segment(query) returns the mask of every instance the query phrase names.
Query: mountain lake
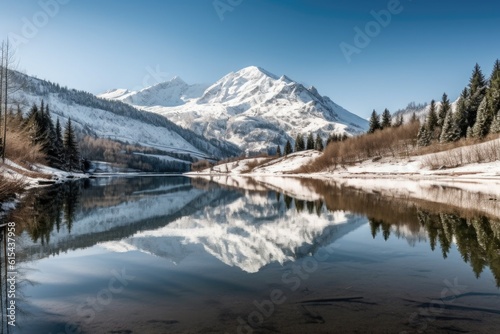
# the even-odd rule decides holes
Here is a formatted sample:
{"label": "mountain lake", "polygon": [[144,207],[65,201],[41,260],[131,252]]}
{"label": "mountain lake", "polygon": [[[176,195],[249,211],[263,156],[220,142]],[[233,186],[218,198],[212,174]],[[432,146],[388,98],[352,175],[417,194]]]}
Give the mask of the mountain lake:
{"label": "mountain lake", "polygon": [[496,333],[500,327],[500,202],[486,199],[474,209],[453,205],[453,200],[471,195],[459,189],[440,187],[440,191],[452,199],[446,204],[408,198],[388,197],[375,192],[365,192],[338,184],[306,179],[293,179],[301,187],[295,194],[249,178],[241,188],[238,180],[224,182],[175,176],[160,177],[123,177],[90,179],[28,191],[18,206],[4,221],[15,223],[16,255],[16,327],[8,326],[9,267],[6,258],[7,226],[2,233],[1,283],[2,333],[44,334],[91,333],[135,334],[160,333]]}

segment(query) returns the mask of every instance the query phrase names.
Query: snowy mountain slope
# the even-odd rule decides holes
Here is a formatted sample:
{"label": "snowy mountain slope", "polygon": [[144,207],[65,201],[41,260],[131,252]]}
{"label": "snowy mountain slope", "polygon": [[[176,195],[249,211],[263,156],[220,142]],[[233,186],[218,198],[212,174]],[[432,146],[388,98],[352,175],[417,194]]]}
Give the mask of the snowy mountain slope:
{"label": "snowy mountain slope", "polygon": [[188,154],[198,158],[231,156],[239,153],[238,147],[215,139],[209,140],[186,129],[181,128],[162,116],[140,110],[119,101],[112,101],[98,98],[90,93],[63,88],[58,85],[15,72],[16,80],[23,83],[23,90],[16,93],[15,100],[22,103],[25,114],[35,102],[38,106],[43,98],[49,106],[54,123],[58,117],[63,125],[64,125],[70,117],[78,132],[85,134],[149,147],[153,147],[167,152]]}
{"label": "snowy mountain slope", "polygon": [[208,86],[200,84],[194,85],[188,85],[180,77],[174,77],[172,80],[165,82],[137,91],[130,91],[126,89],[119,89],[111,90],[99,96],[102,98],[119,100],[132,105],[147,107],[158,106],[169,107],[182,105],[192,99],[201,97],[203,93]]}
{"label": "snowy mountain slope", "polygon": [[[155,94],[149,94],[150,100],[140,100],[141,104],[134,104],[142,109],[163,115],[182,127],[188,128],[205,137],[223,139],[235,144],[242,149],[253,151],[266,151],[270,148],[275,149],[276,145],[284,145],[287,140],[293,140],[297,134],[318,133],[325,139],[333,132],[353,135],[365,132],[368,126],[368,122],[344,109],[325,96],[321,96],[314,87],[307,88],[285,76],[278,77],[258,67],[252,66],[227,75],[206,89],[201,97],[189,100],[177,106],[168,106],[172,101],[161,102]],[[100,96],[111,99],[118,99],[131,103],[125,90],[107,92]]]}

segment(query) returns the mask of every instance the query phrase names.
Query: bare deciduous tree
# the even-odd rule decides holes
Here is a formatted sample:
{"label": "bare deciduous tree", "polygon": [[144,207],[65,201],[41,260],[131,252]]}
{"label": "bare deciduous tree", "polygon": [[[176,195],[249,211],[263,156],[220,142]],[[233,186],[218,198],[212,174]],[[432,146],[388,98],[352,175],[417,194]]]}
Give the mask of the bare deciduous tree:
{"label": "bare deciduous tree", "polygon": [[10,47],[9,40],[5,41],[2,41],[0,53],[0,117],[3,121],[3,124],[0,124],[0,154],[3,162],[5,162],[5,158],[7,133],[7,120],[8,106],[16,104],[16,102],[12,97],[15,93],[23,89],[24,85],[20,77],[15,70],[16,66],[15,61],[15,52]]}

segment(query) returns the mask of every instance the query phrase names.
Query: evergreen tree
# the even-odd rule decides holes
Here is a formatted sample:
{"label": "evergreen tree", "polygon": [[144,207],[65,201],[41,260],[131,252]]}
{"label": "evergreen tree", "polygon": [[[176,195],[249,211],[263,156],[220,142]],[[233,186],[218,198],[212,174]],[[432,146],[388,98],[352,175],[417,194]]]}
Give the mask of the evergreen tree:
{"label": "evergreen tree", "polygon": [[43,146],[43,150],[46,154],[48,159],[49,165],[55,167],[60,167],[60,154],[59,147],[55,146],[57,145],[56,140],[57,140],[56,131],[51,118],[50,114],[49,105],[45,105],[45,110],[43,114],[43,119],[44,119],[43,123],[45,128],[44,131],[45,141]]}
{"label": "evergreen tree", "polygon": [[380,123],[379,116],[375,110],[373,110],[373,111],[370,118],[369,124],[369,128],[368,133],[373,133],[378,130],[381,129],[381,125]]}
{"label": "evergreen tree", "polygon": [[468,90],[468,98],[466,103],[467,107],[468,121],[468,126],[472,128],[477,118],[477,113],[480,105],[486,94],[486,82],[479,65],[476,64],[471,77]]}
{"label": "evergreen tree", "polygon": [[399,127],[403,125],[404,124],[404,120],[402,112],[401,114],[397,115],[396,120],[394,124],[394,127]]}
{"label": "evergreen tree", "polygon": [[429,146],[431,142],[431,136],[425,124],[422,124],[420,128],[417,137],[417,142],[418,146],[422,147]]}
{"label": "evergreen tree", "polygon": [[491,75],[490,80],[489,88],[487,94],[489,109],[491,116],[495,116],[498,111],[500,111],[500,61],[497,59],[494,65],[494,67]]}
{"label": "evergreen tree", "polygon": [[446,116],[451,109],[451,105],[447,95],[445,92],[442,97],[442,99],[441,104],[439,108],[437,125],[442,128],[444,124]]}
{"label": "evergreen tree", "polygon": [[279,144],[277,147],[276,155],[279,157],[283,156],[282,155],[281,148]]}
{"label": "evergreen tree", "polygon": [[459,131],[460,135],[461,138],[466,137],[468,125],[468,118],[466,102],[467,96],[467,89],[464,89],[464,90],[458,101],[457,105],[457,109],[454,116],[454,122],[456,125]]}
{"label": "evergreen tree", "polygon": [[[46,149],[47,143],[47,127],[48,123],[41,108],[40,110],[37,105],[33,104],[31,108],[25,121],[25,127],[28,131],[28,134],[33,144],[38,144],[42,146],[42,152],[47,153]],[[45,108],[42,101],[43,110]]]}
{"label": "evergreen tree", "polygon": [[297,152],[304,151],[306,147],[305,144],[304,139],[302,134],[298,134],[296,137],[295,144],[295,152]]}
{"label": "evergreen tree", "polygon": [[285,156],[290,154],[293,153],[292,145],[291,144],[289,140],[287,140],[287,142],[285,146],[284,151]]}
{"label": "evergreen tree", "polygon": [[314,138],[313,133],[309,133],[307,140],[306,149],[309,150],[314,150],[315,146],[315,142]]}
{"label": "evergreen tree", "polygon": [[381,128],[383,129],[390,128],[392,124],[392,116],[389,110],[387,109],[386,108],[382,114],[382,119]]}
{"label": "evergreen tree", "polygon": [[473,131],[472,127],[468,127],[467,129],[466,138],[469,139],[473,138]]}
{"label": "evergreen tree", "polygon": [[15,117],[16,121],[18,124],[22,124],[24,120],[23,115],[23,113],[19,104],[17,104],[17,109]]}
{"label": "evergreen tree", "polygon": [[438,124],[438,117],[436,111],[436,107],[435,100],[432,100],[430,106],[429,112],[427,116],[426,123],[427,131],[432,135],[434,132]]}
{"label": "evergreen tree", "polygon": [[472,133],[475,138],[483,139],[489,132],[491,124],[491,116],[488,105],[488,99],[485,97],[481,103],[478,110],[477,114],[477,118],[475,123],[472,129]]}
{"label": "evergreen tree", "polygon": [[69,171],[79,167],[79,159],[80,161],[79,155],[76,138],[72,124],[69,118],[64,134],[64,151],[66,165]]}
{"label": "evergreen tree", "polygon": [[495,134],[500,134],[500,110],[495,116],[491,125],[490,133]]}
{"label": "evergreen tree", "polygon": [[410,120],[410,123],[413,123],[418,122],[418,119],[415,112],[414,113],[413,111],[412,116]]}
{"label": "evergreen tree", "polygon": [[440,142],[443,143],[452,142],[457,141],[460,137],[460,132],[454,120],[452,111],[450,110],[449,110],[446,115],[442,129],[440,137]]}
{"label": "evergreen tree", "polygon": [[60,123],[59,118],[57,118],[55,129],[55,144],[54,144],[56,151],[58,164],[61,168],[62,167],[64,163],[64,144],[63,140],[62,129]]}
{"label": "evergreen tree", "polygon": [[314,145],[316,150],[321,151],[325,150],[324,149],[324,146],[323,141],[320,135],[318,133],[316,137],[315,145]]}

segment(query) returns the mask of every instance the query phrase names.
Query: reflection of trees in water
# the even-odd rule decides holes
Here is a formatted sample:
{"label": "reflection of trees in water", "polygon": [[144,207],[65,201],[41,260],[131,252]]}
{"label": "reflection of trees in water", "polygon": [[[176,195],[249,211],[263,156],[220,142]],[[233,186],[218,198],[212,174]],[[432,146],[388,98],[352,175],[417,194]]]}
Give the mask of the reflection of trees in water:
{"label": "reflection of trees in water", "polygon": [[323,207],[324,203],[320,200],[314,201],[308,201],[302,200],[295,198],[293,198],[285,194],[276,193],[276,197],[278,202],[280,202],[282,196],[285,206],[288,210],[294,208],[299,213],[304,212],[307,208],[307,212],[310,214],[316,213],[320,217]]}
{"label": "reflection of trees in water", "polygon": [[19,208],[14,211],[9,219],[20,223],[17,234],[26,231],[34,242],[38,242],[43,245],[50,244],[50,235],[54,228],[59,232],[62,226],[66,226],[70,233],[73,224],[75,215],[82,189],[89,185],[84,182],[71,182],[48,188],[38,189],[29,193],[24,199]]}
{"label": "reflection of trees in water", "polygon": [[491,219],[485,216],[478,216],[471,218],[463,218],[453,214],[438,214],[426,211],[420,211],[418,215],[420,223],[425,227],[428,233],[433,251],[438,243],[445,258],[446,258],[453,242],[456,242],[457,248],[465,262],[470,264],[477,278],[478,278],[488,265],[496,278],[497,286],[500,286],[500,220]]}
{"label": "reflection of trees in water", "polygon": [[[420,225],[424,228],[427,234],[431,249],[434,251],[439,245],[443,258],[447,258],[453,243],[455,242],[463,260],[471,265],[473,271],[478,278],[487,266],[490,268],[496,280],[498,286],[500,287],[500,220],[491,219],[485,216],[476,216],[472,218],[465,218],[461,217],[456,214],[433,212],[428,210],[418,210],[416,216]],[[386,241],[390,235],[393,224],[380,220],[370,219],[370,226],[373,237],[381,233]]]}
{"label": "reflection of trees in water", "polygon": [[[433,252],[439,246],[443,256],[446,260],[454,242],[465,262],[470,264],[474,273],[479,277],[486,267],[490,268],[496,280],[497,284],[500,288],[500,217],[488,217],[482,212],[407,198],[396,198],[386,197],[376,193],[369,193],[316,180],[303,180],[303,184],[314,190],[323,197],[326,208],[331,211],[346,211],[363,215],[369,218],[371,233],[374,238],[379,234],[387,241],[392,234],[408,237],[408,233],[419,240],[422,232],[426,234]],[[286,207],[290,209],[293,201],[298,212],[302,211],[305,204],[309,211],[311,204],[284,195]],[[449,196],[469,196],[458,192],[455,188]],[[446,195],[445,191],[440,188],[441,194]]]}

